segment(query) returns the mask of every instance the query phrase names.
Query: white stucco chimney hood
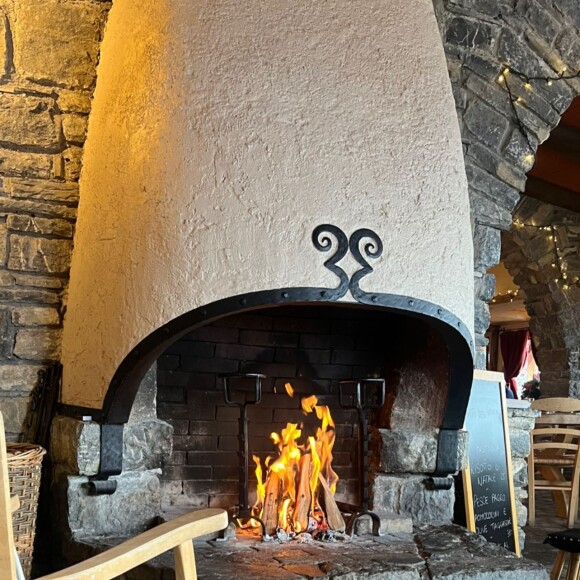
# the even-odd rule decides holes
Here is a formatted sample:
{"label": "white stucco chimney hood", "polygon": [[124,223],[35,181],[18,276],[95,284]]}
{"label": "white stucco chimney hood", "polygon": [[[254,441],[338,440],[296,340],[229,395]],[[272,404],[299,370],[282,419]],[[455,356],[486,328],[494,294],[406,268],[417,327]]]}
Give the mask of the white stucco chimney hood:
{"label": "white stucco chimney hood", "polygon": [[233,312],[280,304],[331,301],[382,309],[424,318],[445,335],[457,384],[449,398],[465,405],[471,369],[473,302],[472,247],[467,188],[460,137],[444,55],[431,0],[393,0],[264,2],[260,0],[116,0],[107,23],[84,157],[79,210],[62,347],[63,377],[62,403],[83,408],[109,422],[124,423],[144,371],[170,343],[197,326]]}

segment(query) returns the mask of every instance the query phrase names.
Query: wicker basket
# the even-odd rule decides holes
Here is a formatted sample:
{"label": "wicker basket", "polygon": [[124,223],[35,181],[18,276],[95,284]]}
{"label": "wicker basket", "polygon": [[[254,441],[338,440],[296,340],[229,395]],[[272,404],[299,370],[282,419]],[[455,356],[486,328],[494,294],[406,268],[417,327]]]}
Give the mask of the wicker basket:
{"label": "wicker basket", "polygon": [[13,525],[15,544],[26,578],[30,578],[39,492],[41,477],[42,458],[46,452],[41,446],[22,443],[7,443],[7,449],[10,491],[11,496],[18,495],[21,507],[13,514]]}

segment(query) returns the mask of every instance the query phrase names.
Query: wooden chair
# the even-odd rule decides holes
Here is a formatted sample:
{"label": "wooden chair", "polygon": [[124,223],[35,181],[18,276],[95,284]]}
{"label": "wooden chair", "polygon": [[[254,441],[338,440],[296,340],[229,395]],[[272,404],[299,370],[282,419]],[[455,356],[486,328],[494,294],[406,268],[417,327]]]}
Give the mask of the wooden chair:
{"label": "wooden chair", "polygon": [[531,409],[542,411],[542,416],[536,420],[536,428],[542,425],[559,426],[580,426],[580,400],[561,397],[555,397],[553,398],[539,399],[532,402]]}
{"label": "wooden chair", "polygon": [[[555,427],[535,429],[531,432],[531,448],[528,460],[528,520],[530,525],[535,525],[535,490],[555,490],[568,492],[569,496],[567,515],[568,527],[572,528],[577,515],[580,471],[579,451],[580,445],[580,430]],[[564,468],[572,468],[572,476],[570,480],[566,479],[562,472]],[[536,469],[540,470],[544,479],[536,479]]]}
{"label": "wooden chair", "polygon": [[[542,415],[535,420],[535,428],[546,427],[565,427],[575,429],[580,429],[580,400],[562,397],[556,397],[552,398],[545,398],[533,401],[530,408],[541,411]],[[569,513],[570,493],[564,490],[552,490],[552,497],[556,507],[556,512],[558,516],[566,519]],[[565,478],[561,468],[546,465],[540,467],[539,470],[545,479],[556,481],[563,481]]]}
{"label": "wooden chair", "polygon": [[[192,539],[224,529],[228,524],[228,517],[226,511],[219,509],[205,509],[184,515],[145,532],[105,552],[62,571],[45,576],[37,580],[111,580],[169,550],[174,551],[176,580],[197,580]],[[3,419],[0,412],[0,568],[2,580],[17,580],[16,565],[11,513],[16,501],[10,499],[5,436]]]}

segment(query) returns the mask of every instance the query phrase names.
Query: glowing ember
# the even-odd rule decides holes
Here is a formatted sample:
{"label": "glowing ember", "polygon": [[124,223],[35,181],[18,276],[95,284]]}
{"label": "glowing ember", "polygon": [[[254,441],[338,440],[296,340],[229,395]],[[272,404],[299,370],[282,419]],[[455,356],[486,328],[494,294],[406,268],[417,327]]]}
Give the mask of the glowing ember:
{"label": "glowing ember", "polygon": [[[306,443],[301,443],[302,429],[295,423],[289,423],[278,433],[274,432],[269,436],[278,449],[278,457],[273,460],[269,456],[264,463],[265,471],[258,457],[252,456],[256,464],[257,492],[257,500],[252,514],[262,520],[267,534],[272,534],[278,530],[286,532],[299,532],[331,529],[337,531],[344,531],[344,522],[334,500],[337,484],[339,478],[332,468],[332,451],[335,440],[335,425],[328,407],[319,405],[315,395],[301,399],[301,407],[305,414],[315,412],[320,423],[315,436],[309,436]],[[290,383],[286,383],[285,388],[288,395],[293,398],[294,391]],[[257,526],[256,520],[250,520],[250,526]]]}

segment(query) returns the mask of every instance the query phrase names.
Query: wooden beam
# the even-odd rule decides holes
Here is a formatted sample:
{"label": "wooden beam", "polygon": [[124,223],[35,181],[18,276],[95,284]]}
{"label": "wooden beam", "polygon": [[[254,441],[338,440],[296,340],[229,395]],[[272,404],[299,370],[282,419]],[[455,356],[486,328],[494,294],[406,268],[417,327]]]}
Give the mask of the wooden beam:
{"label": "wooden beam", "polygon": [[561,125],[554,128],[551,132],[549,137],[542,145],[542,146],[567,157],[573,159],[580,161],[580,130],[570,126]]}
{"label": "wooden beam", "polygon": [[580,194],[573,191],[551,183],[542,180],[534,177],[528,177],[524,194],[528,196],[552,205],[570,210],[574,212],[580,213]]}

